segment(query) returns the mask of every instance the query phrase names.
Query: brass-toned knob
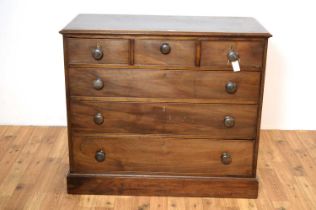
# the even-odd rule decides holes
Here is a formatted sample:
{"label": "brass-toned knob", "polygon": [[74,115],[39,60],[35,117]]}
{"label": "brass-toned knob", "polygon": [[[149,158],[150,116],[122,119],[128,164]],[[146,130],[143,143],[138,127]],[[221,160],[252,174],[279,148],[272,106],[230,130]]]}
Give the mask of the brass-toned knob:
{"label": "brass-toned knob", "polygon": [[227,57],[230,62],[236,61],[239,60],[239,56],[237,52],[232,49],[230,49],[227,54]]}
{"label": "brass-toned knob", "polygon": [[100,125],[104,122],[104,118],[102,114],[103,113],[96,113],[94,117],[94,120],[95,124]]}
{"label": "brass-toned knob", "polygon": [[235,123],[235,119],[231,116],[225,116],[224,121],[224,123],[225,127],[229,128],[234,127]]}
{"label": "brass-toned knob", "polygon": [[236,92],[237,90],[237,84],[235,82],[229,81],[228,81],[225,86],[226,92],[230,94],[232,94]]}
{"label": "brass-toned knob", "polygon": [[91,51],[92,57],[96,60],[101,60],[103,56],[103,52],[101,48],[99,47],[95,47],[97,48],[93,48]]}
{"label": "brass-toned knob", "polygon": [[161,44],[160,48],[160,52],[163,54],[169,54],[171,50],[171,48],[169,44],[168,43],[165,43]]}
{"label": "brass-toned knob", "polygon": [[98,78],[93,81],[93,85],[94,89],[99,90],[101,90],[104,86],[104,84],[101,78]]}
{"label": "brass-toned knob", "polygon": [[95,159],[99,162],[103,162],[105,160],[106,156],[105,152],[102,150],[98,150],[100,151],[97,151],[95,155]]}
{"label": "brass-toned knob", "polygon": [[223,152],[221,155],[221,162],[226,165],[230,164],[232,162],[232,158],[231,154],[227,152]]}

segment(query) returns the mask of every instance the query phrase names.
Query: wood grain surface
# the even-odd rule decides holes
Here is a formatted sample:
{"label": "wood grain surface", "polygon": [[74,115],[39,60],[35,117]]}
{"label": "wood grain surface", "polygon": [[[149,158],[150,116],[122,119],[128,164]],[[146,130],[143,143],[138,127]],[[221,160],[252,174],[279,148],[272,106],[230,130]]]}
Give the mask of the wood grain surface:
{"label": "wood grain surface", "polygon": [[[256,135],[257,105],[245,105],[205,104],[191,104],[169,103],[152,103],[128,102],[82,101],[72,100],[71,105],[71,124],[73,129],[77,131],[100,133],[160,134],[188,135],[207,136],[211,138],[236,139],[254,139]],[[235,120],[235,126],[230,128],[225,127],[224,120],[225,116],[232,116]],[[104,117],[104,121],[101,125],[95,124],[94,117],[97,113],[101,113]]]}
{"label": "wood grain surface", "polygon": [[[121,173],[130,174],[134,173],[143,174],[187,175],[224,176],[234,176],[249,177],[252,175],[253,141],[249,140],[229,140],[223,141],[219,140],[199,139],[187,139],[156,136],[157,137],[145,136],[115,136],[110,136],[99,137],[77,136],[73,137],[73,156],[74,161],[72,173]],[[229,153],[232,157],[232,162],[225,166],[221,161],[221,155],[225,152]],[[96,161],[95,155],[98,150],[103,150],[107,158],[102,162]]]}
{"label": "wood grain surface", "polygon": [[65,178],[68,172],[67,131],[65,127],[38,127],[0,126],[0,209],[66,209],[95,209],[118,210],[128,209],[147,210],[195,210],[226,209],[243,210],[247,209],[256,210],[276,209],[281,210],[307,210],[316,209],[316,182],[315,178],[316,170],[316,131],[282,131],[274,130],[261,132],[261,137],[258,164],[259,194],[258,199],[242,199],[186,197],[124,196],[73,195],[67,194]]}
{"label": "wood grain surface", "polygon": [[255,19],[250,17],[210,17],[202,16],[198,17],[190,16],[168,16],[146,15],[117,15],[95,14],[80,14],[60,32],[65,35],[70,34],[82,34],[83,32],[87,34],[131,34],[172,35],[187,35],[228,36],[269,37],[272,35]]}
{"label": "wood grain surface", "polygon": [[258,41],[242,41],[226,40],[224,41],[219,40],[215,41],[201,41],[201,66],[213,66],[224,67],[228,65],[232,65],[228,62],[227,56],[227,52],[231,49],[237,52],[240,58],[239,63],[240,61],[240,67],[242,71],[248,68],[260,68],[262,67],[264,51],[264,40]]}
{"label": "wood grain surface", "polygon": [[[170,70],[166,71],[162,70],[134,69],[113,69],[81,68],[70,68],[69,75],[70,94],[73,96],[111,97],[124,97],[147,98],[185,99],[203,99],[222,100],[223,103],[227,102],[236,103],[248,102],[257,103],[259,96],[260,72],[241,72],[235,73],[231,72],[211,71],[204,71]],[[237,91],[232,94],[226,92],[225,85],[229,82],[233,82],[237,84]],[[101,79],[104,85],[101,90],[96,90],[93,86],[93,81],[98,78]]]}
{"label": "wood grain surface", "polygon": [[[255,175],[258,146],[267,44],[267,39],[271,36],[254,18],[209,17],[144,16],[131,15],[80,15],[61,31],[64,41],[65,70],[67,102],[70,168],[67,181],[69,193],[113,193],[123,195],[173,195],[256,198],[258,190],[258,183]],[[226,54],[232,49],[238,53],[242,72],[234,73]],[[224,151],[233,155],[232,163],[223,167],[219,160]],[[106,161],[97,163],[94,159],[96,152],[101,149],[106,153]],[[237,91],[228,95],[224,86],[229,82],[236,82]],[[230,127],[223,121],[228,117],[236,122]],[[95,47],[100,51],[100,58],[92,58]],[[167,46],[166,51],[161,50],[163,45]]]}
{"label": "wood grain surface", "polygon": [[[67,38],[66,43],[68,50],[67,49],[68,63],[71,64],[80,64],[84,63],[97,64],[129,64],[129,40],[125,39],[85,39],[71,38]],[[92,49],[97,47],[101,48],[103,52],[103,56],[101,60],[96,60],[93,58],[91,53]]]}
{"label": "wood grain surface", "polygon": [[87,194],[124,195],[148,195],[163,196],[167,195],[172,196],[211,197],[225,197],[236,198],[240,197],[247,198],[256,198],[258,193],[258,183],[256,178],[225,178],[211,177],[165,176],[154,176],[138,175],[130,176],[106,174],[107,175],[89,174],[68,174],[67,179],[69,193],[78,194]]}
{"label": "wood grain surface", "polygon": [[[190,40],[191,41],[181,40],[143,40],[135,39],[134,58],[134,64],[151,65],[172,65],[191,66],[195,66],[195,42]],[[163,54],[160,52],[160,48],[163,43],[167,43],[170,46],[171,50],[169,54]]]}

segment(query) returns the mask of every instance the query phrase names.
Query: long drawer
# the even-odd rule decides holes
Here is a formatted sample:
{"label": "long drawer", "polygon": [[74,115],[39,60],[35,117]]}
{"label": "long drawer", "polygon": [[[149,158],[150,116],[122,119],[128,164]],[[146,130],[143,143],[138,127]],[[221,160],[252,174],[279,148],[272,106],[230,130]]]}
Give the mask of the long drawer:
{"label": "long drawer", "polygon": [[192,135],[205,135],[211,138],[254,139],[256,134],[256,129],[257,105],[239,105],[217,104],[191,104],[169,103],[153,103],[131,102],[116,102],[94,101],[88,101],[72,100],[71,105],[71,127],[79,131],[103,133],[120,133],[143,134],[159,134]]}
{"label": "long drawer", "polygon": [[199,139],[184,139],[168,137],[130,136],[120,136],[115,135],[107,137],[101,137],[73,136],[73,172],[88,173],[142,173],[179,174],[225,176],[249,176],[252,174],[253,148],[253,141],[247,140],[221,140]]}
{"label": "long drawer", "polygon": [[69,70],[70,94],[74,96],[91,96],[114,97],[131,97],[154,98],[168,98],[211,99],[231,101],[242,102],[251,102],[255,103],[258,101],[260,78],[260,72],[240,72],[236,73],[224,71],[199,71],[177,70],[154,70],[144,69],[140,70],[136,69],[112,69],[80,68],[72,68]]}

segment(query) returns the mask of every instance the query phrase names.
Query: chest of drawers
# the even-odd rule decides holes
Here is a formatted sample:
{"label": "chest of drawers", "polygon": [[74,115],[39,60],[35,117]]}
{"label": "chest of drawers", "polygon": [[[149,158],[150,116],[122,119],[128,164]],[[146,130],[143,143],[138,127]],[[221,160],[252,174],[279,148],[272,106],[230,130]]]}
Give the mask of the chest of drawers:
{"label": "chest of drawers", "polygon": [[[209,17],[145,16],[112,15],[79,15],[62,30],[64,49],[68,123],[69,160],[70,168],[67,178],[68,193],[81,194],[150,195],[185,196],[239,197],[256,198],[258,193],[258,183],[256,177],[256,170],[267,46],[270,35],[254,18]],[[234,72],[232,63],[240,66],[240,71]]]}

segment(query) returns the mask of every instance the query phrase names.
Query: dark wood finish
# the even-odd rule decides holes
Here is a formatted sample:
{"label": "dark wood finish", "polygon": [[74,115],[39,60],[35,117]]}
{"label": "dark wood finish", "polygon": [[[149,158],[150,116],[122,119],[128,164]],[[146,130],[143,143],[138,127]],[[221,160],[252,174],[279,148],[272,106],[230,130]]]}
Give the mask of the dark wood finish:
{"label": "dark wood finish", "polygon": [[[234,197],[256,198],[258,191],[256,176],[257,160],[267,46],[267,40],[271,36],[254,18],[208,17],[142,16],[116,15],[80,15],[61,31],[64,37],[65,72],[67,101],[70,172],[67,185],[69,193],[85,194],[154,195]],[[242,72],[233,73],[227,54],[230,51],[238,54]]]}
{"label": "dark wood finish", "polygon": [[[128,102],[104,102],[72,101],[71,106],[72,111],[71,116],[72,128],[78,131],[105,133],[122,133],[145,134],[173,134],[177,135],[181,134],[194,135],[207,135],[211,138],[220,138],[229,139],[233,138],[240,139],[254,139],[256,135],[257,105],[238,105],[194,104],[148,103]],[[235,118],[235,124],[232,128],[227,128],[224,123],[225,116],[231,116]],[[97,113],[101,113],[104,117],[104,123],[100,124],[96,124],[93,119]]]}
{"label": "dark wood finish", "polygon": [[94,15],[86,14],[80,14],[60,32],[65,35],[82,34],[113,34],[118,35],[123,34],[140,35],[138,34],[157,35],[168,35],[213,36],[228,36],[251,37],[270,37],[271,35],[268,31],[253,18],[249,17],[205,17],[183,16],[165,16],[143,15],[115,15],[93,14]]}
{"label": "dark wood finish", "polygon": [[[246,176],[250,177],[252,174],[252,155],[253,141],[249,140],[229,140],[223,141],[219,140],[199,139],[187,139],[168,137],[133,136],[85,137],[77,136],[74,139],[74,165],[73,172],[90,173],[123,173],[127,174],[134,172],[139,174],[150,173],[169,174],[221,176]],[[232,162],[226,165],[221,162],[221,155],[226,152],[232,156]],[[101,150],[105,152],[107,158],[102,162],[98,162],[95,158],[96,152]]]}
{"label": "dark wood finish", "polygon": [[261,68],[262,66],[262,57],[264,53],[264,41],[239,41],[230,40],[226,41],[203,41],[201,49],[201,66],[222,66],[220,67],[227,66],[232,66],[228,61],[227,54],[230,49],[234,49],[239,55],[240,59],[240,64],[241,70],[247,69],[248,67]]}
{"label": "dark wood finish", "polygon": [[262,108],[263,100],[264,88],[265,78],[266,64],[268,45],[268,40],[265,40],[264,50],[263,61],[263,72],[261,77],[260,86],[261,86],[259,96],[258,112],[257,117],[258,117],[257,122],[258,122],[257,127],[257,132],[256,136],[257,136],[254,146],[254,151],[253,168],[253,172],[254,176],[256,176],[257,170],[256,171],[257,167],[258,154],[260,138],[260,128],[261,124]]}
{"label": "dark wood finish", "polygon": [[[68,62],[71,64],[91,63],[94,64],[129,64],[129,41],[121,39],[81,39],[67,38],[68,56]],[[98,46],[103,50],[103,56],[100,60],[96,60],[91,54],[92,49]]]}
{"label": "dark wood finish", "polygon": [[150,98],[120,97],[101,97],[81,96],[71,96],[69,97],[73,100],[80,101],[87,101],[114,102],[136,102],[145,103],[143,102],[150,103],[178,103],[187,104],[185,103],[192,104],[233,104],[238,105],[236,104],[245,105],[255,105],[258,103],[253,101],[238,100],[238,99],[234,100],[230,100],[214,99],[192,99],[164,98]]}
{"label": "dark wood finish", "polygon": [[70,90],[69,86],[70,84],[69,80],[68,65],[69,67],[68,58],[68,49],[67,38],[63,37],[63,50],[64,62],[65,86],[66,100],[67,124],[67,131],[68,141],[69,159],[69,169],[71,172],[73,164],[73,158],[72,160],[73,155],[72,146],[72,136],[71,119],[70,115],[71,111],[70,106],[70,99],[69,101],[70,95]]}
{"label": "dark wood finish", "polygon": [[[134,61],[135,65],[141,64],[142,65],[174,65],[191,66],[195,65],[195,41],[175,40],[135,40],[135,44]],[[167,44],[171,47],[170,53],[164,54],[159,50],[163,44]]]}
{"label": "dark wood finish", "polygon": [[129,42],[129,63],[130,65],[134,65],[134,39],[130,39]]}
{"label": "dark wood finish", "polygon": [[199,67],[201,62],[201,42],[202,41],[198,40],[196,42],[196,50],[195,61],[195,65]]}
{"label": "dark wood finish", "polygon": [[208,197],[253,198],[257,198],[258,194],[258,181],[254,178],[227,178],[205,177],[171,176],[146,176],[142,175],[138,176],[137,175],[129,176],[106,174],[108,175],[86,174],[87,175],[79,174],[74,174],[70,173],[67,177],[68,193],[75,194],[97,194],[120,195],[135,195],[158,196],[173,196]]}
{"label": "dark wood finish", "polygon": [[[232,66],[227,64],[226,66],[190,66],[170,65],[144,65],[136,64],[132,65],[118,64],[69,64],[70,69],[71,68],[99,68],[120,69],[137,69],[158,70],[179,70],[206,71],[225,71],[232,72]],[[260,72],[262,68],[252,66],[252,67],[243,68],[242,71],[253,71]]]}
{"label": "dark wood finish", "polygon": [[[235,73],[231,72],[209,71],[205,72],[201,71],[190,71],[172,70],[168,71],[143,69],[139,70],[135,69],[131,70],[127,69],[98,69],[72,68],[69,70],[70,78],[70,91],[72,96],[89,96],[112,97],[128,97],[151,98],[165,98],[214,99],[245,101],[252,101],[257,104],[259,91],[260,77],[260,72],[243,72]],[[236,92],[232,94],[227,93],[225,86],[230,81],[235,82],[237,86]],[[104,85],[102,89],[94,89],[93,83],[97,78],[101,79]]]}

